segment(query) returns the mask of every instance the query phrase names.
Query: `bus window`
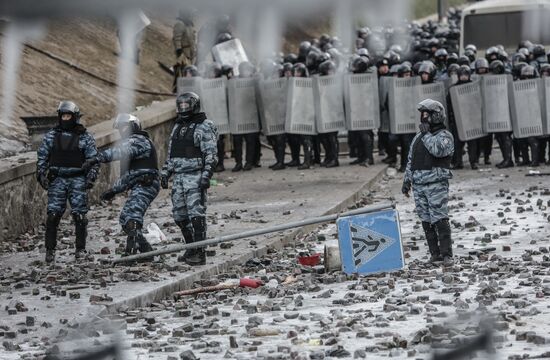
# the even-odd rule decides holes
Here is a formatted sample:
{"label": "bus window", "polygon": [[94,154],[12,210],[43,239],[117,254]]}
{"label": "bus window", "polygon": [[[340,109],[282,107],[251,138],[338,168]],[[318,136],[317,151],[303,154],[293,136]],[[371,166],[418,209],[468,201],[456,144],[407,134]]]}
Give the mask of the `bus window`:
{"label": "bus window", "polygon": [[469,14],[464,17],[464,25],[463,34],[464,44],[475,44],[478,48],[485,49],[496,44],[501,44],[508,49],[516,49],[518,43],[522,40],[529,40],[534,43],[550,44],[550,35],[547,24],[550,14],[550,10],[546,9],[541,9],[537,11],[511,12],[506,12],[487,14]]}

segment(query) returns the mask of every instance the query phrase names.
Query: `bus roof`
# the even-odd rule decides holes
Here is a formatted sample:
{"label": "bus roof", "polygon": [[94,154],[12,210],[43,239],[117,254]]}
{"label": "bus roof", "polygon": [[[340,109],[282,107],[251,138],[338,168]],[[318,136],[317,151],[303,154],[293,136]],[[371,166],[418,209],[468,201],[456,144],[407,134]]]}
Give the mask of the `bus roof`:
{"label": "bus roof", "polygon": [[463,15],[478,14],[501,12],[507,12],[514,11],[527,10],[535,8],[546,7],[550,7],[550,0],[487,0],[479,2],[467,7],[462,11]]}

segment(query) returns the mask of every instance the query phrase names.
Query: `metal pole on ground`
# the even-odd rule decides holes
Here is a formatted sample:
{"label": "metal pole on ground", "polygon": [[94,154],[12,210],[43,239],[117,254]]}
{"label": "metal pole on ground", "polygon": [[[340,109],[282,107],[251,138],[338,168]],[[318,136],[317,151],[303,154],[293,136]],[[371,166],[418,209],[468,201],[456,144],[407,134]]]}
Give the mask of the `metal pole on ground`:
{"label": "metal pole on ground", "polygon": [[111,262],[114,264],[128,262],[161,255],[178,252],[188,249],[213,245],[225,242],[277,232],[319,223],[323,223],[333,221],[341,217],[364,214],[378,211],[394,207],[394,203],[382,203],[380,204],[370,205],[365,207],[347,212],[337,214],[333,214],[282,224],[262,229],[257,229],[230,235],[220,236],[202,241],[189,244],[185,244],[168,246],[154,251],[115,259]]}

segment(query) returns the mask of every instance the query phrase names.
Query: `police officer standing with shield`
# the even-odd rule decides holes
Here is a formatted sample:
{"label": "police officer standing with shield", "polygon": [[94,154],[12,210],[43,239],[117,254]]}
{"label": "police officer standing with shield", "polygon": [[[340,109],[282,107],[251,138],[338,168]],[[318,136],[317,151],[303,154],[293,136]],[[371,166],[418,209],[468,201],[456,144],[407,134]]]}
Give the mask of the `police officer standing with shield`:
{"label": "police officer standing with shield", "polygon": [[[168,189],[168,182],[171,176],[174,175],[172,190],[173,216],[176,223],[181,230],[187,244],[201,241],[206,239],[206,191],[210,186],[210,181],[218,159],[217,154],[217,130],[213,122],[207,119],[205,113],[200,112],[200,100],[198,95],[192,92],[188,92],[178,96],[176,101],[177,111],[176,123],[172,131],[169,144],[167,158],[161,173],[161,184],[164,189]],[[204,248],[188,249],[181,259],[190,265],[204,265],[206,261],[206,256]]]}
{"label": "police officer standing with shield", "polygon": [[451,161],[454,150],[454,140],[452,135],[445,127],[445,110],[442,104],[429,98],[419,103],[418,108],[421,114],[420,132],[414,137],[408,156],[408,160],[402,189],[402,193],[408,197],[412,187],[417,213],[421,219],[431,256],[430,262],[435,262],[443,260],[445,266],[453,265],[452,252],[451,231],[448,216],[448,191],[449,187],[448,180],[453,177],[450,169]]}
{"label": "police officer standing with shield", "polygon": [[128,191],[128,197],[119,217],[119,222],[127,236],[127,241],[124,256],[152,251],[153,249],[142,234],[143,218],[148,208],[160,191],[158,164],[156,149],[147,132],[142,130],[140,121],[136,116],[129,114],[119,114],[115,120],[113,128],[118,130],[122,140],[120,144],[100,152],[97,156],[91,158],[84,163],[83,169],[87,170],[99,163],[108,163],[114,161],[120,161],[120,178],[115,182],[114,186],[101,195],[101,199],[105,201],[112,200],[117,194]]}
{"label": "police officer standing with shield", "polygon": [[77,105],[70,101],[62,101],[57,108],[59,125],[48,132],[45,136],[37,152],[37,176],[39,184],[48,192],[47,217],[46,223],[45,242],[46,254],[45,261],[49,263],[54,261],[57,241],[57,229],[66,207],[67,201],[69,201],[75,226],[75,258],[81,258],[85,253],[88,220],[85,215],[88,211],[87,196],[87,190],[92,188],[98,174],[98,166],[93,166],[84,171],[81,168],[85,160],[97,156],[97,148],[93,137],[80,122],[80,111]]}

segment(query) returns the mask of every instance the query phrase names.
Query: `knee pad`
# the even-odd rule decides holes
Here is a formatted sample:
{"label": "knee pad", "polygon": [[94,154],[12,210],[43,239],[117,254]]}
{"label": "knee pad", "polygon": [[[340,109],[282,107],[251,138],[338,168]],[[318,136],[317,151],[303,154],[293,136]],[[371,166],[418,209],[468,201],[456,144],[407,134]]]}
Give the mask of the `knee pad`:
{"label": "knee pad", "polygon": [[62,215],[63,214],[55,213],[48,213],[47,215],[46,226],[49,227],[56,227],[59,225]]}
{"label": "knee pad", "polygon": [[140,232],[142,228],[142,224],[138,222],[135,220],[130,220],[125,224],[124,224],[122,228],[125,233],[130,236],[137,236]]}
{"label": "knee pad", "polygon": [[84,227],[88,225],[88,220],[85,214],[73,214],[73,219],[76,226],[84,226]]}

